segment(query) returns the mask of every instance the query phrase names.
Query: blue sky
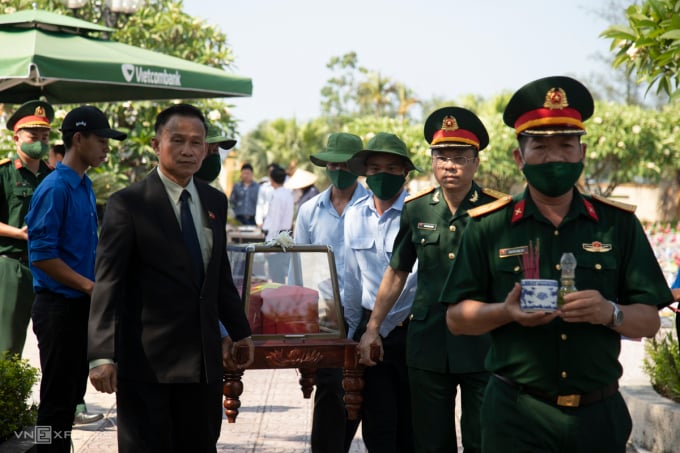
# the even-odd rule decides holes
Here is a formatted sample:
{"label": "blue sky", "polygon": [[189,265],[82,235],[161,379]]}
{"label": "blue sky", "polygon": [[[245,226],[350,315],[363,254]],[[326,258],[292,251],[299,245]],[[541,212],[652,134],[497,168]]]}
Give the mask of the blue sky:
{"label": "blue sky", "polygon": [[562,74],[585,78],[594,74],[605,74],[611,70],[596,57],[609,53],[609,41],[598,36],[610,23],[598,14],[609,0],[363,0],[184,0],[185,11],[221,28],[233,48],[237,73],[253,78],[253,97],[230,100],[236,107],[234,114],[241,122],[241,133],[247,132],[264,120],[282,117],[304,121],[319,115],[320,90],[332,73],[325,67],[331,57],[356,51],[359,64],[407,85],[421,98],[441,97],[449,99],[468,93],[489,96],[508,90],[513,91],[529,81],[544,76]]}

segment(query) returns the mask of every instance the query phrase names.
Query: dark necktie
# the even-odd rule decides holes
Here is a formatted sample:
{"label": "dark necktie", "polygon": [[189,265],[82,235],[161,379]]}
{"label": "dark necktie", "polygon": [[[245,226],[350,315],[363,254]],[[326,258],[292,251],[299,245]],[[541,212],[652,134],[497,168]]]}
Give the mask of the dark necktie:
{"label": "dark necktie", "polygon": [[196,231],[193,218],[188,201],[190,197],[188,190],[183,190],[180,197],[180,215],[182,235],[189,251],[199,279],[199,286],[202,285],[204,277],[204,268],[202,255],[200,245]]}

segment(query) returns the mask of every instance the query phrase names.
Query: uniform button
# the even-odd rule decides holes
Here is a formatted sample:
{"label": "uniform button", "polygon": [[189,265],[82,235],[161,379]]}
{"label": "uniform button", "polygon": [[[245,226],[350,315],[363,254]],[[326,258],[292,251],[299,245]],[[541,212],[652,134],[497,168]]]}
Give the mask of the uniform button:
{"label": "uniform button", "polygon": [[562,335],[561,333],[561,339],[564,341],[568,340],[567,339],[567,335],[563,333]]}
{"label": "uniform button", "polygon": [[455,254],[452,252],[451,252],[448,254],[448,258],[451,260],[455,258]]}
{"label": "uniform button", "polygon": [[451,232],[455,232],[456,230],[456,226],[454,225],[450,225],[449,229]]}
{"label": "uniform button", "polygon": [[424,238],[421,239],[421,244],[425,244],[426,243],[426,239]]}
{"label": "uniform button", "polygon": [[554,236],[559,236],[559,231],[557,230],[554,231]]}
{"label": "uniform button", "polygon": [[411,314],[410,313],[409,320],[413,320],[414,316],[415,315]]}
{"label": "uniform button", "polygon": [[562,371],[564,372],[561,372],[561,376],[564,380],[565,379],[567,378],[567,374],[566,371]]}
{"label": "uniform button", "polygon": [[601,270],[602,269],[602,265],[598,263],[595,265],[595,269],[597,270]]}
{"label": "uniform button", "polygon": [[557,268],[555,269],[559,271],[561,270],[561,266],[560,264],[556,264],[555,268]]}
{"label": "uniform button", "polygon": [[515,271],[513,272],[519,272],[520,270],[520,266],[515,266],[513,270]]}

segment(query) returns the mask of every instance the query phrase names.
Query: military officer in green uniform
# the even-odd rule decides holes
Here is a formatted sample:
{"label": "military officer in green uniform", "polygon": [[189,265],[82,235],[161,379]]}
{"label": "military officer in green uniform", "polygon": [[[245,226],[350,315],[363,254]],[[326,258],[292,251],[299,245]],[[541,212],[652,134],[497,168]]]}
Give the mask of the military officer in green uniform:
{"label": "military officer in green uniform", "polygon": [[461,390],[462,413],[461,422],[462,442],[466,452],[480,451],[480,406],[489,375],[484,368],[484,360],[489,344],[488,336],[454,336],[446,330],[445,307],[439,303],[439,295],[449,268],[457,258],[460,241],[469,219],[467,211],[500,198],[506,194],[479,187],[473,180],[479,161],[478,153],[487,146],[489,139],[485,127],[474,113],[461,107],[445,107],[434,112],[426,119],[424,135],[431,148],[433,173],[439,185],[407,198],[401,215],[400,229],[394,243],[393,254],[380,286],[373,312],[360,342],[362,363],[374,365],[370,358],[371,344],[383,345],[378,331],[385,317],[396,301],[414,264],[418,259],[418,274],[417,287],[408,329],[406,346],[415,446],[417,452],[457,452],[455,425],[455,400],[458,386]]}
{"label": "military officer in green uniform", "polygon": [[50,124],[54,116],[53,108],[47,103],[40,101],[30,101],[19,107],[6,123],[8,129],[12,131],[15,145],[16,155],[0,160],[0,351],[22,354],[30,317],[33,298],[32,277],[27,260],[27,228],[24,221],[34,189],[50,171],[43,159],[49,149],[49,140]]}
{"label": "military officer in green uniform", "polygon": [[[440,300],[448,305],[446,321],[453,334],[491,334],[492,344],[485,364],[492,373],[482,405],[482,447],[484,452],[625,452],[632,421],[617,385],[623,369],[618,360],[622,337],[652,337],[660,327],[658,307],[674,300],[643,230],[631,206],[580,193],[575,187],[582,170],[587,146],[581,142],[586,120],[593,114],[593,100],[587,88],[572,78],[556,76],[533,81],[514,93],[503,114],[504,123],[515,129],[519,147],[513,151],[514,160],[527,179],[527,190],[510,200],[503,200],[469,211],[471,219],[460,247],[459,256],[445,284]],[[570,252],[576,257],[575,291],[564,295],[564,304],[552,312],[523,312],[519,305],[522,259],[537,242],[539,277],[560,280],[562,254]]]}

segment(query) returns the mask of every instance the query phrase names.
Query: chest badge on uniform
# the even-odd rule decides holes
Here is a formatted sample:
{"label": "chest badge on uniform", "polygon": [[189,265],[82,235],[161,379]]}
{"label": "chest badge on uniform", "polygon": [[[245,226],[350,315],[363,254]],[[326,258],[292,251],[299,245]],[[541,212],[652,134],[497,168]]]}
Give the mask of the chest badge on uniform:
{"label": "chest badge on uniform", "polygon": [[582,246],[585,251],[592,252],[608,252],[612,250],[612,245],[610,244],[604,244],[598,241],[594,241],[591,243],[583,243]]}
{"label": "chest badge on uniform", "polygon": [[437,229],[437,225],[432,223],[428,223],[420,222],[417,225],[417,229],[422,230],[428,230],[433,231]]}
{"label": "chest badge on uniform", "polygon": [[519,246],[499,249],[498,254],[499,258],[505,258],[515,256],[525,255],[529,253],[529,246]]}

